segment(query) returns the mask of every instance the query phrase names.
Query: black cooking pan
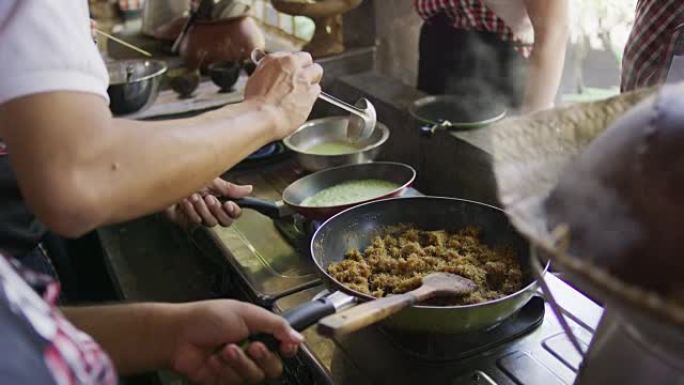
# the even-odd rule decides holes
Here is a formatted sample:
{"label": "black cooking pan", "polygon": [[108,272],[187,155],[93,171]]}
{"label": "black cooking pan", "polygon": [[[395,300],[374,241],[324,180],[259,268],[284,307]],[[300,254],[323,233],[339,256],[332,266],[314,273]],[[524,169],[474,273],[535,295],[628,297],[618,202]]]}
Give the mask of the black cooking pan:
{"label": "black cooking pan", "polygon": [[[370,163],[341,166],[327,169],[310,174],[297,180],[286,187],[282,195],[282,201],[276,202],[253,198],[246,198],[234,200],[240,207],[256,210],[263,214],[275,219],[292,214],[296,212],[307,218],[321,220],[326,219],[350,207],[373,200],[387,198],[400,195],[403,191],[413,183],[416,173],[414,169],[406,164],[393,162],[374,162]],[[387,193],[366,200],[354,201],[342,205],[326,206],[303,206],[302,202],[307,198],[326,188],[348,181],[362,179],[377,179],[392,182],[397,185],[397,188]]]}
{"label": "black cooking pan", "polygon": [[348,289],[329,275],[326,270],[329,264],[342,260],[348,251],[355,248],[362,250],[371,243],[373,237],[389,226],[401,224],[411,224],[421,229],[457,231],[467,226],[476,226],[482,229],[482,241],[491,247],[504,246],[511,247],[518,257],[524,274],[524,285],[522,289],[503,298],[474,305],[454,306],[412,306],[383,321],[386,326],[406,331],[420,332],[463,333],[487,328],[497,324],[516,312],[534,295],[536,284],[532,276],[529,260],[529,244],[512,226],[502,210],[482,203],[454,198],[426,197],[412,197],[381,200],[353,207],[331,218],[320,227],[313,237],[311,244],[311,254],[321,276],[333,295],[303,304],[282,314],[295,329],[302,330],[326,316],[351,305],[356,301],[367,301],[375,299],[368,295]]}
{"label": "black cooking pan", "polygon": [[409,109],[410,114],[421,123],[420,130],[422,135],[430,136],[438,130],[457,131],[471,130],[484,127],[494,123],[504,118],[507,112],[505,106],[491,98],[480,97],[464,94],[466,95],[448,95],[428,96],[414,101]]}

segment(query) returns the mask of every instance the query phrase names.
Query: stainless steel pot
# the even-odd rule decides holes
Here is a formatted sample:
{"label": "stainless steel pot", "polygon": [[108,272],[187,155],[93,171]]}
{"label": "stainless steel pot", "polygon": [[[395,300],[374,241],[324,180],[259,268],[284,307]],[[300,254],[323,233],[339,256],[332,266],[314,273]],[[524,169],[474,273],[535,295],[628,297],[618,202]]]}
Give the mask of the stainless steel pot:
{"label": "stainless steel pot", "polygon": [[167,66],[163,61],[155,60],[123,60],[106,63],[110,79],[109,86],[107,91],[110,98],[110,109],[114,115],[120,115],[129,114],[144,109],[150,105],[156,100],[159,90],[159,86],[162,76],[167,70]]}
{"label": "stainless steel pot", "polygon": [[[348,116],[336,116],[308,121],[283,141],[286,147],[296,153],[299,162],[303,168],[309,171],[315,171],[338,166],[371,162],[378,156],[381,147],[389,137],[389,128],[377,121],[376,128],[370,138],[353,143],[347,138],[347,130]],[[341,155],[325,155],[310,153],[309,149],[316,145],[325,142],[342,142],[354,146],[356,150]]]}

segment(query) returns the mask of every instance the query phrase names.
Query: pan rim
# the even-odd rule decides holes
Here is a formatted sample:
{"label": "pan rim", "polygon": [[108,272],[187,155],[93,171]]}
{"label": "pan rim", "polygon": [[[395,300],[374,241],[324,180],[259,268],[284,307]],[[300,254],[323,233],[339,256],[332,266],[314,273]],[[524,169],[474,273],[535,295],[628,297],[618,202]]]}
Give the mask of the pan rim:
{"label": "pan rim", "polygon": [[[500,212],[504,215],[508,216],[504,210],[498,207],[485,203],[467,199],[439,196],[419,196],[415,197],[398,197],[376,200],[362,204],[356,205],[340,212],[332,216],[328,219],[315,231],[310,244],[310,252],[311,258],[316,266],[326,279],[333,281],[339,287],[333,288],[337,291],[342,291],[348,294],[367,301],[378,299],[378,298],[358,292],[348,288],[343,284],[328,274],[326,269],[321,266],[314,256],[314,241],[317,237],[319,233],[329,222],[351,210],[368,205],[377,204],[387,201],[404,200],[426,200],[459,201],[486,207]],[[499,303],[533,290],[539,285],[538,280],[532,276],[531,282],[515,292],[500,298],[475,304],[463,305],[440,306],[430,305],[413,305],[408,308],[427,309],[467,309],[485,306],[493,306]],[[542,276],[546,274],[550,265],[550,261],[547,261],[544,265]],[[521,234],[519,235],[526,240],[530,249],[534,246]]]}
{"label": "pan rim", "polygon": [[381,130],[381,136],[379,141],[371,143],[354,151],[342,154],[332,155],[326,155],[308,152],[304,149],[291,143],[293,137],[299,133],[319,123],[340,120],[346,120],[350,118],[347,116],[331,116],[327,117],[310,120],[301,125],[296,131],[285,138],[282,141],[287,148],[296,153],[300,153],[306,155],[332,158],[337,157],[343,157],[369,151],[377,148],[381,146],[389,139],[390,133],[389,128],[383,123],[378,121],[375,128]]}
{"label": "pan rim", "polygon": [[[436,121],[429,119],[418,113],[417,109],[421,108],[427,104],[440,100],[460,100],[456,95],[429,95],[414,101],[409,107],[409,114],[415,119],[424,124],[435,125],[440,125],[441,121]],[[455,131],[479,128],[499,121],[506,117],[508,110],[502,107],[500,110],[496,111],[496,114],[486,119],[475,121],[449,121],[446,129]]]}
{"label": "pan rim", "polygon": [[[328,168],[312,173],[298,179],[286,187],[281,194],[282,200],[286,205],[290,206],[296,210],[309,210],[313,209],[317,210],[326,211],[340,210],[341,212],[354,207],[379,200],[383,200],[388,197],[392,197],[413,184],[417,175],[416,170],[411,166],[407,164],[399,162],[382,161],[372,162],[357,164],[344,165],[335,167]],[[410,178],[401,185],[387,193],[368,199],[337,205],[327,206],[304,206],[300,204],[296,204],[286,198],[287,192],[294,188],[293,186],[299,183],[304,183],[307,178],[312,178],[313,176],[328,172],[334,172],[340,169],[344,169],[358,167],[372,167],[372,165],[386,165],[394,167],[400,167],[410,172],[411,174]]]}

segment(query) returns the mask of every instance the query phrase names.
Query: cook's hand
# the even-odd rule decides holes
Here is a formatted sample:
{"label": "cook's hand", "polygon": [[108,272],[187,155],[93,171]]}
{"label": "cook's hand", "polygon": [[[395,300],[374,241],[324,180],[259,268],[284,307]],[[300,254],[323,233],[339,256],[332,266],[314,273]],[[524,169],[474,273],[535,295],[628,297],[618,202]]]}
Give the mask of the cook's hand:
{"label": "cook's hand", "polygon": [[299,345],[303,341],[303,337],[291,328],[284,319],[255,305],[231,300],[215,300],[198,302],[182,305],[185,309],[181,313],[175,347],[171,360],[171,368],[188,377],[193,383],[204,384],[256,384],[267,378],[276,378],[282,373],[282,363],[276,354],[268,350],[262,342],[252,342],[244,351],[236,345],[254,333],[267,333],[273,335],[280,343],[280,352],[285,356],[291,356],[295,354]]}
{"label": "cook's hand", "polygon": [[221,203],[217,197],[238,199],[249,195],[252,191],[252,186],[248,185],[238,185],[230,183],[220,178],[215,178],[212,183],[203,189],[178,203],[174,204],[164,211],[167,217],[172,221],[184,227],[189,227],[195,225],[203,225],[209,227],[213,227],[219,225],[226,227],[230,226],[234,220],[238,218],[241,214],[241,209],[235,202],[229,201]]}
{"label": "cook's hand", "polygon": [[285,53],[268,54],[262,59],[254,72],[250,77],[245,88],[245,101],[259,100],[269,106],[275,107],[277,126],[276,136],[281,139],[290,134],[304,122],[311,111],[313,105],[321,90],[319,85],[323,72],[322,67],[312,61],[311,55],[305,52]]}

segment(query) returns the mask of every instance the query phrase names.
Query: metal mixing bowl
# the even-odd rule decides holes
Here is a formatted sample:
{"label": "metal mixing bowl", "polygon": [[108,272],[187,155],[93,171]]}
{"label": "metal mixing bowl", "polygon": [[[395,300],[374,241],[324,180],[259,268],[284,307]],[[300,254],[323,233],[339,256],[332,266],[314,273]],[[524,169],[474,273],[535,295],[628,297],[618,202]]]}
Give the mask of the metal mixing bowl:
{"label": "metal mixing bowl", "polygon": [[108,92],[110,99],[110,109],[114,115],[118,115],[129,114],[144,109],[150,105],[155,101],[159,91],[159,85],[163,75],[167,69],[167,65],[162,61],[141,59],[143,60],[125,60],[115,61],[107,63],[107,67],[110,79],[109,83]]}
{"label": "metal mixing bowl", "polygon": [[316,171],[331,167],[370,162],[376,158],[382,145],[389,139],[389,128],[377,121],[376,128],[370,138],[354,143],[353,146],[359,148],[355,151],[339,155],[320,155],[307,152],[311,147],[324,142],[344,142],[352,144],[347,137],[347,128],[348,116],[337,116],[307,121],[298,130],[283,141],[286,147],[296,153],[299,162],[303,168],[309,171]]}

